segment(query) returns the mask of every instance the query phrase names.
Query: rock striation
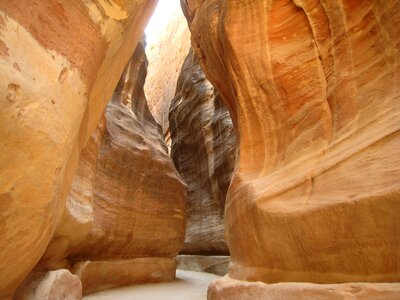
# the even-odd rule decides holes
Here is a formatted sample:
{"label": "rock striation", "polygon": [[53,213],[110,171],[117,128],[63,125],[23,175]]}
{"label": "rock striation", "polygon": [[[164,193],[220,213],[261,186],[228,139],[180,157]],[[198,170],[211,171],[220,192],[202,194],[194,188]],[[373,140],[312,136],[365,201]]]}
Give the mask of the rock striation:
{"label": "rock striation", "polygon": [[192,34],[192,44],[209,80],[216,86],[231,112],[239,142],[239,155],[225,205],[225,230],[231,257],[229,276],[234,279],[269,283],[295,281],[321,283],[358,282],[400,282],[400,234],[399,230],[400,194],[400,162],[398,151],[400,144],[400,81],[400,13],[398,1],[363,0],[358,1],[279,0],[275,1],[181,0]]}
{"label": "rock striation", "polygon": [[62,220],[39,266],[50,269],[69,268],[82,279],[84,294],[107,288],[128,284],[170,280],[174,278],[176,266],[175,257],[183,245],[185,228],[186,190],[169,156],[164,142],[161,128],[155,121],[148,108],[143,90],[147,67],[147,61],[142,40],[128,64],[106,109],[104,117],[82,152]]}
{"label": "rock striation", "polygon": [[227,109],[216,90],[206,78],[193,51],[191,49],[184,62],[178,81],[176,94],[171,103],[169,118],[172,145],[171,149],[171,155],[178,171],[187,185],[188,194],[187,215],[187,225],[185,243],[182,253],[188,254],[212,255],[229,253],[224,238],[223,223],[226,193],[229,186],[236,158],[236,141],[232,122]]}
{"label": "rock striation", "polygon": [[142,35],[145,24],[156,4],[156,0],[112,1],[95,1],[22,0],[18,1],[0,1],[0,207],[0,297],[11,297],[15,289],[36,264],[44,252],[62,216],[81,149],[94,131],[124,68]]}

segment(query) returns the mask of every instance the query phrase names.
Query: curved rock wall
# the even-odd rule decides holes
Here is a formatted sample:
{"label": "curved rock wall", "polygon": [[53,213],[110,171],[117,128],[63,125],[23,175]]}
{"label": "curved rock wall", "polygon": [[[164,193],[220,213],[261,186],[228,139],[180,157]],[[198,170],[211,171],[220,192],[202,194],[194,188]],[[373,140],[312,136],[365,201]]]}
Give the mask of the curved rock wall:
{"label": "curved rock wall", "polygon": [[[106,109],[105,116],[83,150],[62,221],[42,261],[47,268],[72,268],[82,279],[84,293],[114,286],[142,282],[166,280],[174,277],[176,265],[173,258],[181,248],[184,240],[186,196],[185,188],[168,154],[163,140],[161,127],[156,123],[148,108],[143,90],[147,67],[147,61],[144,51],[144,43],[140,42],[125,70],[111,100]],[[129,272],[129,278],[120,278],[123,272]],[[90,263],[79,263],[86,260],[101,261]],[[117,280],[108,276],[114,272]],[[104,269],[108,275],[104,279]]]}
{"label": "curved rock wall", "polygon": [[193,51],[191,49],[184,62],[178,81],[176,94],[171,103],[169,120],[172,144],[171,154],[178,171],[188,186],[187,226],[185,244],[182,253],[189,254],[229,254],[224,238],[223,222],[226,192],[229,186],[236,156],[236,141],[232,124],[228,111],[215,89],[206,78]]}
{"label": "curved rock wall", "polygon": [[227,199],[225,229],[232,261],[228,275],[236,279],[267,282],[292,281],[306,281],[320,283],[355,281],[400,281],[400,234],[399,230],[400,192],[400,163],[398,152],[400,145],[400,92],[399,71],[400,13],[398,1],[365,0],[359,1],[278,0],[273,1],[213,0],[181,0],[182,5],[190,24],[193,45],[208,78],[218,89],[229,107],[238,133],[239,155]]}
{"label": "curved rock wall", "polygon": [[0,1],[0,121],[0,212],[0,296],[10,296],[18,285],[36,264],[44,252],[61,217],[77,163],[79,152],[96,127],[99,120],[124,68],[142,35],[145,24],[157,1],[90,1],[22,0],[18,1]]}

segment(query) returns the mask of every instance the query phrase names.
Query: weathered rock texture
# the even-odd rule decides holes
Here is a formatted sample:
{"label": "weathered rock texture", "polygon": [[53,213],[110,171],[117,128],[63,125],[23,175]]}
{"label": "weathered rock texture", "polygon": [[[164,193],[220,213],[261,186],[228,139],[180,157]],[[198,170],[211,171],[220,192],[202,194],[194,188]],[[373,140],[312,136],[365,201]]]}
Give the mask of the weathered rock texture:
{"label": "weathered rock texture", "polygon": [[12,298],[15,300],[53,300],[57,299],[74,300],[80,300],[82,297],[82,285],[78,276],[72,274],[67,270],[57,270],[45,273],[39,272],[31,274],[25,281],[28,284],[22,288],[18,289],[16,295]]}
{"label": "weathered rock texture", "polygon": [[228,105],[238,132],[239,156],[227,198],[225,230],[232,261],[229,274],[232,278],[253,281],[273,282],[286,281],[306,281],[318,283],[329,283],[355,281],[400,281],[400,180],[400,132],[400,75],[400,10],[398,1],[362,0],[325,1],[311,0],[297,1],[187,0],[181,1],[190,24],[194,48],[209,79],[218,89]]}
{"label": "weathered rock texture", "polygon": [[[183,245],[185,230],[186,193],[185,188],[167,152],[162,136],[161,127],[157,124],[149,111],[143,91],[143,87],[147,66],[147,62],[144,52],[144,44],[140,43],[125,70],[111,100],[106,109],[105,117],[100,123],[82,152],[62,220],[42,260],[41,265],[51,269],[65,267],[70,268],[82,278],[84,293],[109,287],[147,281],[168,280],[174,277],[176,266],[174,259]],[[157,274],[157,261],[160,268]]]}
{"label": "weathered rock texture", "polygon": [[216,256],[208,255],[210,256],[194,255],[177,255],[177,268],[183,270],[212,273],[221,276],[225,276],[228,272],[228,268],[230,260],[230,256]]}
{"label": "weathered rock texture", "polygon": [[133,259],[129,259],[108,261],[87,261],[78,263],[74,265],[73,272],[78,275],[83,285],[85,294],[92,293],[103,290],[121,286],[126,286],[136,284],[171,281],[175,278],[176,262],[175,258],[135,258]]}
{"label": "weathered rock texture", "polygon": [[400,299],[400,285],[395,283],[354,283],[332,284],[294,283],[285,283],[267,284],[259,282],[250,282],[235,280],[226,276],[211,283],[208,290],[208,300],[281,300],[283,299],[288,300],[395,300]]}
{"label": "weathered rock texture", "polygon": [[227,254],[228,250],[224,238],[223,221],[226,195],[230,182],[235,162],[236,152],[236,141],[232,122],[227,109],[215,89],[205,77],[192,50],[191,49],[184,62],[178,82],[176,94],[171,103],[169,119],[172,144],[171,149],[171,154],[178,171],[188,186],[187,226],[185,244],[182,254]]}
{"label": "weathered rock texture", "polygon": [[124,0],[98,1],[19,0],[15,1],[0,1],[0,193],[0,298],[10,296],[18,285],[36,264],[45,250],[61,217],[70,188],[80,149],[93,132],[116,85],[142,34],[144,26],[154,8],[156,1],[128,1]]}
{"label": "weathered rock texture", "polygon": [[[150,109],[157,122],[161,124],[164,133],[168,132],[168,116],[170,104],[174,96],[177,82],[183,62],[190,48],[190,34],[185,17],[184,17],[177,1],[162,0],[166,3],[174,8],[176,5],[176,10],[166,21],[166,26],[161,30],[150,40],[146,48],[146,53],[149,63],[148,74],[144,88]],[[157,13],[164,13],[156,11],[153,18],[157,18]],[[160,2],[160,5],[164,4]]]}

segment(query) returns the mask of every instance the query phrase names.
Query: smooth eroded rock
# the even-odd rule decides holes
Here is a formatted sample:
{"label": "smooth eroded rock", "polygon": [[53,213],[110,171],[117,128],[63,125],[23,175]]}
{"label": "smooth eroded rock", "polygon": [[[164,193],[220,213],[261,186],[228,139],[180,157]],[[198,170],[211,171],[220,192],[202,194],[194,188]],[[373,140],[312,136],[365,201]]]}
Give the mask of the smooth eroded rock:
{"label": "smooth eroded rock", "polygon": [[234,280],[226,276],[222,278],[214,280],[210,285],[208,289],[208,300],[281,300],[338,300],[396,300],[400,298],[400,283],[354,283],[332,284],[293,283],[289,282],[285,283],[267,284],[259,282],[249,282]]}
{"label": "smooth eroded rock", "polygon": [[237,132],[239,155],[225,205],[225,230],[232,261],[229,274],[234,279],[269,282],[302,281],[319,283],[356,282],[400,282],[400,180],[400,159],[398,153],[400,145],[400,94],[399,73],[400,12],[398,1],[367,0],[357,1],[281,0],[271,1],[211,0],[181,0],[190,25],[193,46],[209,80],[217,88],[229,107]]}
{"label": "smooth eroded rock", "polygon": [[61,270],[50,271],[46,273],[41,272],[30,274],[29,283],[26,279],[26,285],[22,285],[17,291],[13,299],[18,300],[53,300],[57,299],[70,300],[80,300],[82,297],[82,284],[78,276],[72,274],[67,270],[59,269]]}
{"label": "smooth eroded rock", "polygon": [[[126,260],[121,264],[127,268],[132,268],[131,273],[134,278],[131,282],[119,277],[98,274],[91,278],[92,271],[88,272],[83,281],[84,292],[93,291],[97,279],[100,281],[96,290],[106,287],[119,286],[136,282],[146,282],[149,275],[134,268],[134,263],[130,259],[146,258],[150,259],[157,258],[152,265],[152,273],[155,269],[158,261],[170,260],[177,255],[183,245],[185,230],[186,190],[167,152],[167,148],[163,140],[161,128],[155,121],[148,108],[143,91],[143,85],[146,74],[147,62],[142,41],[138,46],[131,60],[125,70],[110,102],[107,106],[104,117],[82,152],[78,167],[62,220],[41,262],[38,267],[52,269],[62,267],[69,267],[77,261],[103,261],[106,269],[110,263],[113,272],[117,272],[118,265],[114,261]],[[146,277],[140,278],[143,273]]]}
{"label": "smooth eroded rock", "polygon": [[233,125],[228,111],[218,93],[205,76],[193,51],[191,49],[185,60],[179,77],[175,96],[171,102],[169,117],[171,140],[171,155],[178,171],[187,185],[188,194],[187,217],[187,225],[185,241],[185,245],[181,252],[186,254],[212,255],[229,253],[224,238],[224,231],[223,224],[226,194],[229,186],[236,158],[236,142]]}
{"label": "smooth eroded rock", "polygon": [[134,258],[134,259],[107,261],[88,261],[76,263],[73,267],[73,273],[77,275],[80,279],[84,288],[84,294],[88,294],[107,289],[123,286],[138,284],[160,282],[171,281],[175,278],[176,264],[176,260],[173,258]]}
{"label": "smooth eroded rock", "polygon": [[16,288],[37,263],[44,252],[61,218],[81,149],[95,129],[107,103],[110,98],[124,68],[142,35],[145,24],[156,4],[155,0],[143,1],[93,1],[20,0],[16,1],[0,1],[0,194],[0,293],[0,297],[11,297]]}

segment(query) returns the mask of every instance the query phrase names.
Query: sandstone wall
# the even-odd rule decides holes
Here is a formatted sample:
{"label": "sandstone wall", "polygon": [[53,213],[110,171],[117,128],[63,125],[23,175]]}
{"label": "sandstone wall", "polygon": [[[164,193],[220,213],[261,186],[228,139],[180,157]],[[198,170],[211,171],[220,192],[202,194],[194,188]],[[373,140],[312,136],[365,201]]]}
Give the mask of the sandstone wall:
{"label": "sandstone wall", "polygon": [[0,297],[10,296],[21,281],[40,259],[61,217],[78,159],[78,153],[94,130],[126,64],[133,52],[142,34],[145,24],[156,4],[156,0],[142,1],[115,1],[74,0],[62,1],[21,0],[17,1],[0,1],[0,167],[0,236]]}
{"label": "sandstone wall", "polygon": [[[171,15],[165,22],[165,26],[156,32],[154,37],[150,38],[146,50],[146,54],[149,61],[149,65],[148,74],[144,88],[150,109],[157,122],[162,126],[164,133],[168,132],[168,115],[170,105],[175,93],[177,82],[183,62],[190,48],[190,32],[188,28],[186,20],[182,13],[178,1],[165,0],[161,0],[159,4],[161,8],[168,4],[168,9],[173,11]],[[161,17],[157,14],[163,14],[163,11],[155,11],[154,18]]]}
{"label": "sandstone wall", "polygon": [[227,198],[225,230],[232,261],[229,273],[235,279],[266,282],[301,281],[324,283],[355,281],[400,281],[400,234],[399,230],[400,194],[400,162],[398,151],[400,144],[400,89],[399,74],[400,10],[398,1],[365,0],[361,1],[325,1],[311,0],[297,1],[181,0],[182,5],[190,24],[193,46],[209,79],[218,89],[229,107],[237,130],[239,143],[239,156]]}
{"label": "sandstone wall", "polygon": [[236,156],[236,141],[232,123],[227,109],[215,89],[207,79],[202,71],[194,52],[191,49],[184,62],[178,81],[176,94],[171,103],[169,120],[172,144],[171,149],[171,154],[178,171],[188,186],[187,226],[185,244],[182,253],[189,254],[213,255],[218,254],[229,254],[224,238],[223,223],[226,193],[229,186]]}
{"label": "sandstone wall", "polygon": [[157,124],[149,111],[143,91],[143,86],[146,75],[147,61],[144,51],[144,43],[141,41],[127,66],[114,93],[111,101],[107,106],[104,119],[100,123],[82,152],[63,218],[40,264],[48,269],[69,268],[81,277],[84,293],[115,286],[142,282],[170,280],[174,277],[176,265],[173,257],[177,255],[183,244],[185,231],[186,190],[168,154],[163,139],[161,127]]}

